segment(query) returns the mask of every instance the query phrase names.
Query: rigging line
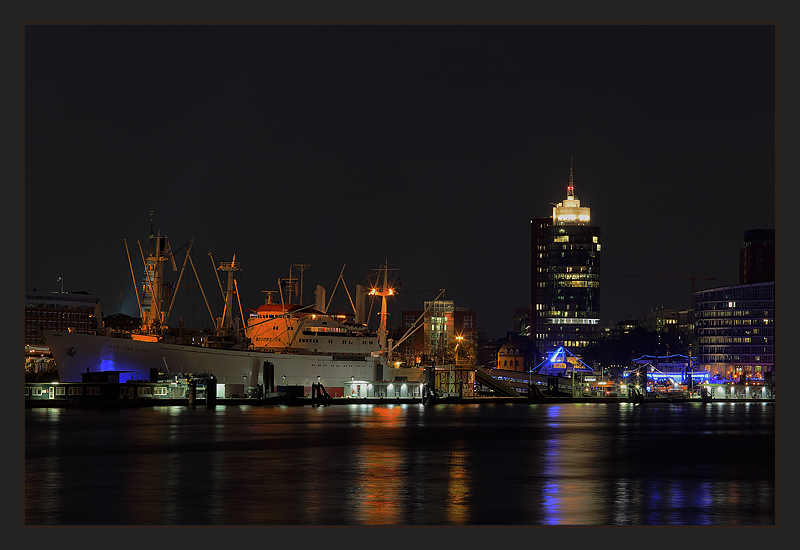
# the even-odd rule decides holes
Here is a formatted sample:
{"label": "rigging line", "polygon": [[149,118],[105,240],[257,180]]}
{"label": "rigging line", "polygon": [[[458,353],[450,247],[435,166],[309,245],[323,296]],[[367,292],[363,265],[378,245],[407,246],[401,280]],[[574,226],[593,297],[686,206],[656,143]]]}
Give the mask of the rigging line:
{"label": "rigging line", "polygon": [[99,303],[103,306],[107,307],[110,310],[115,312],[113,314],[119,313],[123,313],[114,307],[109,304],[106,303],[101,300],[99,300]]}
{"label": "rigging line", "polygon": [[172,253],[175,254],[179,252],[184,248],[191,243],[191,239],[190,241],[187,241],[183,244],[177,249],[173,250]]}
{"label": "rigging line", "polygon": [[[194,249],[190,254],[193,260],[196,259],[200,259],[204,263],[209,266],[213,269],[216,276],[216,266],[209,260],[204,255],[196,256]],[[244,270],[239,269],[241,272],[252,276],[258,279],[260,282],[265,283],[272,285],[276,288],[280,288],[274,283],[270,282],[270,281],[251,272]],[[248,298],[247,289],[243,287],[241,292],[245,295],[245,301]]]}
{"label": "rigging line", "polygon": [[257,274],[244,269],[240,270],[242,274],[246,274],[255,278],[258,279],[259,282],[271,284],[275,285],[276,283],[265,278]]}

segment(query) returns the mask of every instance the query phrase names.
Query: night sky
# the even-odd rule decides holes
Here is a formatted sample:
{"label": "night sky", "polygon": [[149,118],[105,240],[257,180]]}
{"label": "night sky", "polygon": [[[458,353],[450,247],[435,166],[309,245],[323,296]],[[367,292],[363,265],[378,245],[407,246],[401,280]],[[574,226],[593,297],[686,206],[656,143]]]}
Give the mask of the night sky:
{"label": "night sky", "polygon": [[[244,309],[257,307],[293,263],[311,264],[304,274],[304,302],[311,303],[315,284],[323,284],[330,296],[342,266],[350,293],[387,259],[403,280],[388,324],[397,326],[403,309],[419,309],[443,287],[455,306],[472,308],[491,339],[512,330],[513,310],[530,304],[530,218],[550,215],[551,204],[563,200],[573,157],[575,193],[602,231],[601,324],[639,317],[656,307],[688,308],[692,269],[697,271],[697,289],[738,284],[738,258],[745,230],[776,225],[775,27],[771,25],[185,25],[27,25],[24,30],[24,288],[60,292],[63,273],[65,291],[85,291],[100,298],[105,313],[138,314],[124,242],[127,238],[138,282],[142,269],[136,240],[146,241],[152,209],[155,228],[169,237],[180,270],[189,240],[195,235],[193,257],[206,293],[217,295],[209,249],[217,263],[236,257],[244,270],[238,276]],[[202,298],[193,310],[190,288],[179,313],[191,324],[210,324]],[[340,285],[333,308],[350,309]],[[658,275],[666,278],[629,277],[635,274]]]}

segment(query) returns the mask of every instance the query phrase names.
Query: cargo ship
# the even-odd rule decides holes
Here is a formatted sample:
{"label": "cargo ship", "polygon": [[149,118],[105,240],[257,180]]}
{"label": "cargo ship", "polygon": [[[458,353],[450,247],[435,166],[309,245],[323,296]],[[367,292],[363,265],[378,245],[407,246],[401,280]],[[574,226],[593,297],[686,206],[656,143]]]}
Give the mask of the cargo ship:
{"label": "cargo ship", "polygon": [[[282,289],[280,304],[269,298],[240,324],[240,319],[245,319],[234,274],[240,267],[234,255],[232,262],[221,262],[216,272],[227,272],[227,288],[224,292],[224,310],[221,317],[214,317],[214,330],[210,332],[187,331],[169,327],[171,306],[164,297],[164,264],[168,262],[177,270],[167,237],[152,233],[152,223],[147,256],[141,251],[145,266],[141,294],[137,291],[137,300],[142,320],[141,327],[134,331],[114,331],[102,328],[100,320],[93,332],[43,331],[58,369],[60,382],[80,382],[84,372],[115,371],[120,372],[120,381],[149,379],[154,371],[163,376],[194,374],[213,375],[219,384],[241,385],[250,396],[262,396],[291,387],[310,396],[313,384],[321,384],[332,397],[404,396],[420,394],[425,372],[420,368],[404,368],[392,360],[392,350],[398,346],[386,337],[387,298],[396,292],[388,283],[388,262],[379,269],[378,283],[372,288],[358,287],[357,300],[363,308],[364,296],[369,295],[381,298],[380,326],[377,331],[369,329],[354,305],[354,321],[342,315],[327,314],[324,289],[318,285],[314,304],[304,306],[286,302]],[[191,243],[176,286],[176,293],[188,263],[197,277],[191,257]],[[235,298],[241,318],[234,318]],[[126,241],[132,277],[134,271]],[[285,285],[290,280],[278,279],[279,285]],[[337,285],[344,279],[341,273]]]}

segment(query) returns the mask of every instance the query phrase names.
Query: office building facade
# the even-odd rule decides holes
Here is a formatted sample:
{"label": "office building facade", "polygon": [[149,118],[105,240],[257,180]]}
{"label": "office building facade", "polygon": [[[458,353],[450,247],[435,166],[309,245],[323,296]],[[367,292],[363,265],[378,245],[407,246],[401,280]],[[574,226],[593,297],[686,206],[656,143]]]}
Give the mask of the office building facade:
{"label": "office building facade", "polygon": [[715,288],[694,293],[694,321],[699,350],[698,357],[700,368],[714,374],[732,378],[743,374],[761,376],[771,373],[774,377],[775,365],[775,281]]}
{"label": "office building facade", "polygon": [[531,339],[540,353],[547,354],[562,346],[578,351],[599,337],[601,232],[599,227],[591,225],[591,213],[589,207],[581,205],[574,192],[572,162],[565,200],[553,206],[551,218],[532,218],[531,223]]}
{"label": "office building facade", "polygon": [[775,230],[758,228],[744,232],[744,246],[740,251],[740,285],[714,288],[694,293],[694,328],[699,350],[698,354],[701,368],[711,373],[731,378],[743,375],[775,378],[776,370],[775,339]]}
{"label": "office building facade", "polygon": [[474,365],[476,361],[477,343],[477,335],[476,312],[464,307],[456,307],[452,300],[424,301],[424,311],[402,311],[403,333],[412,328],[420,317],[421,327],[406,338],[399,346],[399,355],[408,366],[436,364],[441,364],[450,359],[460,365]]}
{"label": "office building facade", "polygon": [[745,231],[744,238],[744,246],[740,251],[740,271],[739,284],[747,284],[771,281],[775,281],[775,229],[757,229]]}

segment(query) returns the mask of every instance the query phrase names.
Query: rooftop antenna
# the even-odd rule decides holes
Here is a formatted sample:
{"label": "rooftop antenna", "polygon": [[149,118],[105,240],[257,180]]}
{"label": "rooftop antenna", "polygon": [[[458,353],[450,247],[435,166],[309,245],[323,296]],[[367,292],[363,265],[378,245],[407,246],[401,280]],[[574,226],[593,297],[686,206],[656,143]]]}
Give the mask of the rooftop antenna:
{"label": "rooftop antenna", "polygon": [[154,212],[152,209],[150,212],[150,220],[151,224],[149,236],[148,241],[148,252],[152,254],[155,250],[154,237]]}
{"label": "rooftop antenna", "polygon": [[569,182],[567,190],[567,199],[574,199],[574,195],[573,174],[573,165],[572,154],[570,160],[570,169]]}

